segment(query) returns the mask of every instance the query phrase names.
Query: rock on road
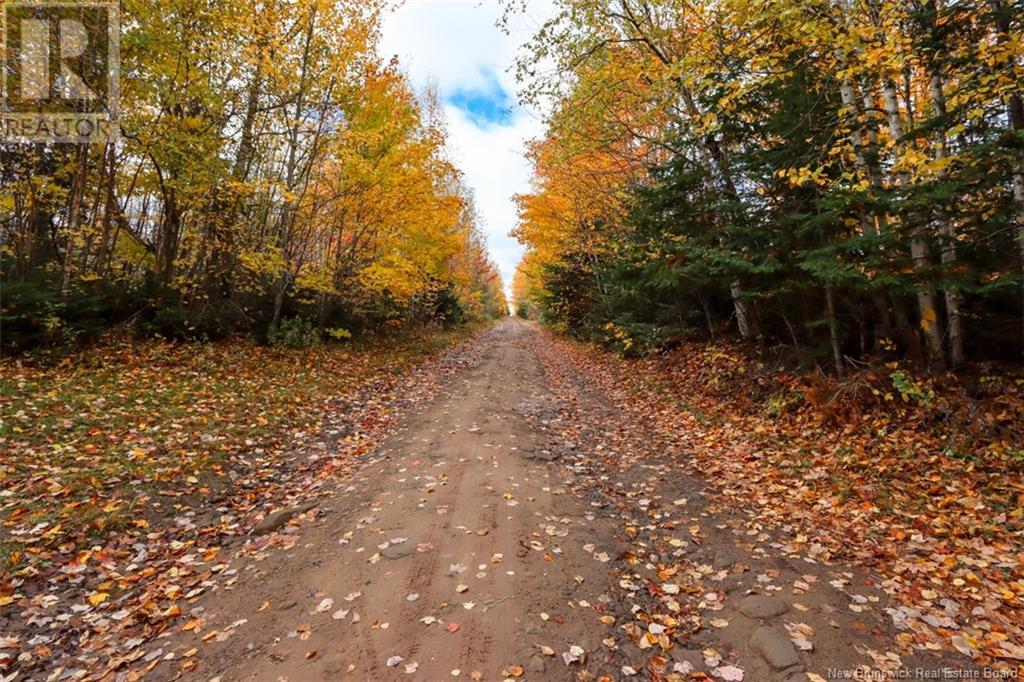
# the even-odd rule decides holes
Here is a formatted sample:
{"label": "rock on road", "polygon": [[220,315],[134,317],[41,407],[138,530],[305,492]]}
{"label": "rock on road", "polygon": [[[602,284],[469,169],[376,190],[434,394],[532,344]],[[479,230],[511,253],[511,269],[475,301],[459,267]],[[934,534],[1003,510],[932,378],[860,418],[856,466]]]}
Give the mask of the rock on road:
{"label": "rock on road", "polygon": [[[609,444],[633,437],[643,449],[644,433],[628,434],[637,424],[614,424],[616,412],[578,376],[575,390],[561,395],[542,358],[543,334],[528,323],[508,319],[478,339],[479,358],[449,379],[438,392],[404,416],[395,431],[307,515],[299,515],[278,532],[294,534],[287,546],[233,559],[230,580],[193,605],[191,628],[168,637],[162,650],[182,653],[155,668],[149,678],[212,680],[495,680],[648,679],[652,673],[682,680],[696,670],[721,679],[807,680],[806,671],[867,663],[891,641],[877,591],[856,570],[842,572],[863,610],[848,612],[849,597],[815,590],[834,579],[834,571],[741,550],[721,531],[730,521],[699,511],[702,482],[676,475],[649,442],[651,458],[606,470],[582,453],[608,451]],[[640,534],[624,532],[623,519],[651,518],[651,498],[666,508],[654,517],[679,534],[661,536],[692,575],[671,567],[674,557],[655,554]],[[590,419],[606,426],[613,439],[578,443],[560,419],[573,410],[596,411]],[[795,580],[809,589],[797,599],[779,586]],[[667,616],[647,617],[656,607],[645,599],[668,605]],[[704,579],[716,581],[713,588],[695,587]],[[656,588],[639,589],[642,575]]]}

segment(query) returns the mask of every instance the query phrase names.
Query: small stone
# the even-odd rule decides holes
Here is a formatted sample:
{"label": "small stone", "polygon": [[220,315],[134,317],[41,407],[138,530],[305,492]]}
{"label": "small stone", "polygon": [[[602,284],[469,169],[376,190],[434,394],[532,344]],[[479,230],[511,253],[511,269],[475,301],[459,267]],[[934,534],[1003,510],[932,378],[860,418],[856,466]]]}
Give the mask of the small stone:
{"label": "small stone", "polygon": [[290,519],[299,514],[307,512],[317,506],[316,503],[308,503],[303,505],[285,509],[279,510],[268,515],[258,524],[252,529],[252,534],[257,535],[269,533],[277,530],[287,524]]}
{"label": "small stone", "polygon": [[722,579],[719,584],[719,589],[724,593],[729,594],[743,587],[744,575],[736,573],[738,574],[731,574]]}
{"label": "small stone", "polygon": [[739,604],[739,611],[744,615],[751,618],[759,619],[775,617],[783,614],[789,611],[789,605],[779,597],[762,595],[754,595],[746,598]]}
{"label": "small stone", "polygon": [[795,666],[799,666],[801,662],[788,636],[776,628],[762,626],[757,629],[751,640],[751,648],[757,652],[776,670],[783,670]]}
{"label": "small stone", "polygon": [[540,655],[533,655],[528,659],[526,668],[529,672],[542,673],[546,671],[546,663]]}
{"label": "small stone", "polygon": [[396,545],[391,545],[381,551],[381,555],[388,559],[392,560],[402,558],[411,554],[414,550],[410,542],[404,542]]}
{"label": "small stone", "polygon": [[524,450],[523,456],[528,459],[535,459],[547,461],[551,461],[559,459],[561,457],[561,453],[553,452],[547,449],[542,449],[538,450],[532,449],[528,451]]}
{"label": "small stone", "polygon": [[685,649],[678,647],[673,647],[670,651],[671,656],[674,661],[680,663],[689,663],[692,667],[694,671],[699,671],[703,669],[705,665],[705,658],[702,651],[693,649]]}

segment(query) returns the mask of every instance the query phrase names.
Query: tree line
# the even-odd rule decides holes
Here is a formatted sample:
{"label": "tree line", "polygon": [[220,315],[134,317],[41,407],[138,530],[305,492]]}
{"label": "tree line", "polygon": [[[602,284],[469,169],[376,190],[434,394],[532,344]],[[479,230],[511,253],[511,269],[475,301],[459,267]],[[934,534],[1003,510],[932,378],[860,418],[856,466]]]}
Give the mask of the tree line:
{"label": "tree line", "polygon": [[721,335],[731,329],[747,340],[794,346],[809,361],[843,371],[869,357],[907,358],[937,371],[973,360],[1021,360],[1024,247],[1024,4],[1018,0],[562,0],[518,64],[526,98],[551,109],[545,136],[533,144],[534,188],[520,199],[520,223],[515,233],[529,248],[513,287],[521,314],[537,316],[630,353],[660,348],[690,334]]}
{"label": "tree line", "polygon": [[436,92],[414,93],[396,61],[383,59],[376,51],[384,2],[317,0],[124,0],[121,7],[121,140],[104,144],[1,144],[0,153],[0,272],[3,278],[4,346],[24,348],[79,339],[126,319],[143,331],[178,337],[214,337],[241,332],[300,341],[405,325],[448,323],[505,312],[500,276],[487,256],[471,194],[446,151],[445,121]]}

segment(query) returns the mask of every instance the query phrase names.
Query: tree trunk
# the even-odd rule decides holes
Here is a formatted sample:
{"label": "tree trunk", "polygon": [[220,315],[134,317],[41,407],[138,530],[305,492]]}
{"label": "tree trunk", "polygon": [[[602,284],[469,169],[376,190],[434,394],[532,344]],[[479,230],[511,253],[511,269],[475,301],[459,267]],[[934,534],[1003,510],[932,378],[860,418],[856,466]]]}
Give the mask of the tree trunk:
{"label": "tree trunk", "polygon": [[[930,263],[927,243],[924,232],[918,225],[910,224],[910,248],[913,267],[921,278],[916,287],[916,292],[921,328],[924,334],[928,355],[929,368],[937,370],[945,367],[941,326],[938,316],[933,285],[927,280]],[[889,118],[890,133],[898,150],[902,147],[903,127],[899,107],[895,82],[886,77],[883,81],[883,95],[884,105]],[[899,177],[902,186],[906,188],[910,186],[910,176],[900,172]]]}
{"label": "tree trunk", "polygon": [[704,312],[709,331],[710,339],[713,344],[716,343],[716,335],[714,329],[713,321],[709,305],[707,300],[703,293],[699,291],[698,295],[702,308]]}
{"label": "tree trunk", "polygon": [[[729,199],[738,202],[738,193],[733,179],[730,165],[720,146],[713,136],[708,135],[703,138],[703,148],[713,167],[713,171],[717,172],[721,189]],[[730,283],[730,294],[736,316],[738,329],[742,338],[749,340],[755,338],[758,334],[754,323],[754,319],[748,302],[743,299],[743,286],[737,277]],[[699,119],[700,112],[692,95],[686,87],[681,87],[682,98],[688,114],[692,118]]]}
{"label": "tree trunk", "polygon": [[[295,120],[289,127],[287,139],[288,150],[285,165],[284,187],[290,192],[298,186],[299,178],[299,138],[303,109],[307,92],[306,84],[310,65],[311,48],[316,18],[315,11],[310,17],[306,29],[300,75],[296,91]],[[283,269],[280,276],[274,298],[271,327],[276,327],[280,324],[285,296],[289,284],[291,264],[289,254],[294,217],[297,207],[293,198],[287,198],[284,202],[278,224],[278,243],[283,261]],[[310,150],[310,157],[314,156],[314,151]]]}
{"label": "tree trunk", "polygon": [[[945,300],[952,367],[960,367],[964,361],[962,320],[960,306],[960,294],[954,285],[948,284],[943,288]],[[938,221],[938,232],[942,241],[940,255],[948,278],[953,275],[957,263],[956,238],[955,230],[944,210],[940,208],[940,215]],[[937,71],[937,66],[933,66],[934,71],[930,79],[930,87],[936,115],[944,119],[946,115],[946,107],[941,76]],[[937,127],[935,158],[940,161],[947,159],[945,121]],[[940,174],[940,178],[945,175],[944,169]]]}
{"label": "tree trunk", "polygon": [[155,261],[154,282],[157,288],[161,288],[170,284],[174,276],[174,271],[180,234],[181,220],[174,190],[170,188],[165,188],[163,196],[163,218],[157,245]]}
{"label": "tree trunk", "polygon": [[281,276],[278,283],[273,305],[271,328],[277,328],[281,321],[283,307],[285,296],[288,286],[288,275],[285,271]]}
{"label": "tree trunk", "polygon": [[116,244],[116,232],[112,235],[112,231],[114,227],[114,204],[117,200],[115,192],[116,178],[116,149],[114,145],[108,143],[105,147],[103,164],[104,170],[103,180],[104,186],[104,205],[99,250],[96,261],[96,273],[102,277],[106,277],[111,254]]}
{"label": "tree trunk", "polygon": [[[876,189],[876,176],[866,154],[870,142],[866,138],[868,134],[860,125],[861,111],[857,101],[852,82],[845,80],[840,85],[843,106],[850,109],[851,116],[856,122],[851,131],[851,139],[854,148],[856,165],[872,189]],[[882,291],[872,290],[871,297],[877,320],[876,336],[880,339],[890,339],[892,335],[892,326],[885,297]],[[868,213],[867,207],[861,207],[861,223],[864,234],[870,237],[877,237],[879,233],[873,216]]]}
{"label": "tree trunk", "polygon": [[743,291],[739,280],[733,280],[730,286],[730,292],[736,313],[738,329],[741,335],[744,339],[752,339],[756,335],[753,329],[752,320],[747,302],[742,299]]}
{"label": "tree trunk", "polygon": [[844,374],[844,369],[838,325],[835,308],[833,287],[828,284],[825,288],[827,309],[830,338],[834,364],[837,376],[842,377]]}
{"label": "tree trunk", "polygon": [[[30,225],[31,243],[29,250],[29,270],[35,269],[45,264],[52,258],[54,251],[52,240],[53,220],[53,213],[51,207],[44,204],[44,200],[33,182],[30,193],[29,221]],[[33,155],[36,177],[52,177],[54,170],[54,162],[52,154],[48,153],[45,144],[37,143],[34,148]]]}
{"label": "tree trunk", "polygon": [[65,227],[65,236],[63,257],[61,269],[60,291],[61,295],[66,295],[70,286],[74,253],[74,247],[79,228],[86,183],[86,174],[88,166],[88,146],[83,143],[76,146],[76,164],[69,194],[68,221]]}
{"label": "tree trunk", "polygon": [[[872,82],[865,82],[861,89],[863,112],[866,122],[864,129],[865,154],[871,175],[871,182],[876,191],[883,189],[883,173],[878,164],[879,146],[875,96]],[[891,297],[891,306],[886,307],[891,310],[895,327],[909,354],[916,362],[924,362],[924,353],[919,334],[910,322],[904,301],[901,296],[895,295]],[[883,234],[888,233],[889,217],[885,212],[879,212],[876,217],[878,221],[878,233]]]}

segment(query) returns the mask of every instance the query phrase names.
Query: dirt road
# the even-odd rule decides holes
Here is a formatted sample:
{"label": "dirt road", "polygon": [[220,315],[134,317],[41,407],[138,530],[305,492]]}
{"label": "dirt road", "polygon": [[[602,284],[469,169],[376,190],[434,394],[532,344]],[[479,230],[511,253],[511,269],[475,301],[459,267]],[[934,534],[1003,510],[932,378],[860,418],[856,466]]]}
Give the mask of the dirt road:
{"label": "dirt road", "polygon": [[768,529],[752,538],[744,529],[756,508],[723,515],[706,512],[701,499],[708,483],[678,475],[664,445],[563,366],[535,327],[509,319],[477,340],[480,356],[433,397],[406,415],[396,431],[311,509],[270,534],[276,540],[263,549],[238,554],[208,594],[194,601],[184,629],[165,639],[152,675],[159,679],[294,680],[599,679],[687,679],[699,673],[726,680],[807,680],[832,669],[962,666],[960,661],[889,652],[895,637],[878,582],[858,570],[811,560],[777,541]]}

